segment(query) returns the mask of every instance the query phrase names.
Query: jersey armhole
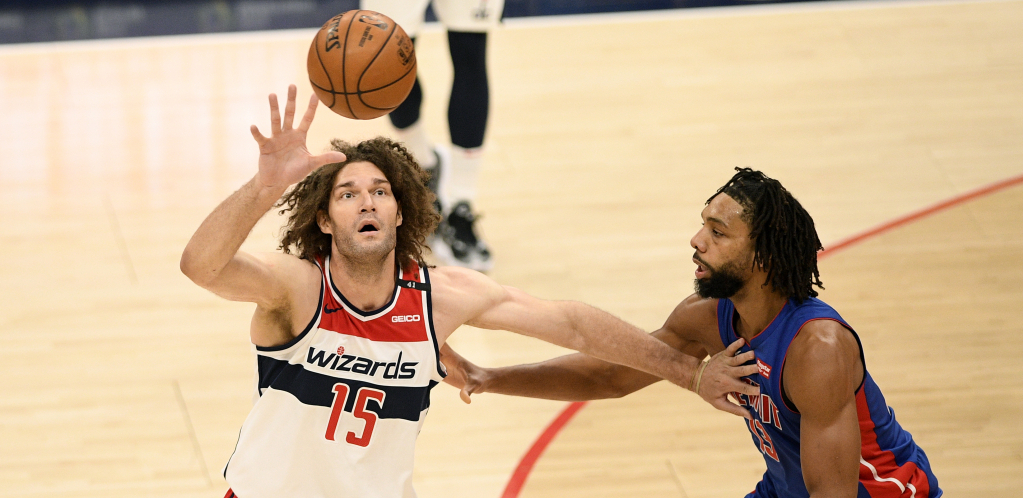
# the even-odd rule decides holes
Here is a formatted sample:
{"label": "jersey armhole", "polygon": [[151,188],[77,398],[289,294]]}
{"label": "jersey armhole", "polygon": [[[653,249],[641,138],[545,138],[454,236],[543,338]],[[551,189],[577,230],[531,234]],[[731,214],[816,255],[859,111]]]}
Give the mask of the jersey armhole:
{"label": "jersey armhole", "polygon": [[310,321],[305,327],[301,333],[291,340],[282,345],[269,347],[254,346],[258,352],[279,352],[284,351],[296,345],[319,323],[322,312],[324,296],[326,291],[325,282],[325,274],[317,261],[317,266],[321,271],[321,285],[319,295],[318,303],[314,314]]}
{"label": "jersey armhole", "polygon": [[859,393],[862,389],[866,379],[867,371],[866,372],[865,358],[862,345],[858,336],[852,328],[843,321],[828,317],[811,318],[804,322],[790,341],[783,359],[779,376],[779,390],[781,394],[783,405],[792,413],[799,415],[800,413],[788,396],[785,390],[784,383],[784,374],[787,361],[788,348],[806,325],[811,322],[821,320],[832,320],[839,324],[853,335],[857,343],[859,351],[859,355],[863,372],[861,380],[854,393]]}
{"label": "jersey armhole", "polygon": [[434,351],[437,373],[440,379],[447,377],[447,372],[440,359],[439,344],[434,323],[434,315],[432,305],[432,290],[428,268],[425,266],[421,267],[422,275],[422,280],[427,289],[421,291],[425,294],[426,313],[428,317],[427,321],[427,325],[430,338]]}

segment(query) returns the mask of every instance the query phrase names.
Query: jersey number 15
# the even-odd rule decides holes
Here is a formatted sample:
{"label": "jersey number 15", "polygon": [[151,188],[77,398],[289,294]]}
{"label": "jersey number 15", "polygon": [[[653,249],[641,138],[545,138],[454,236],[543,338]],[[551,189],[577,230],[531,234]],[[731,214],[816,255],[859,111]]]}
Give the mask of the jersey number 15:
{"label": "jersey number 15", "polygon": [[[376,413],[366,410],[367,404],[372,398],[382,408],[385,396],[383,391],[367,387],[363,387],[358,390],[353,411],[354,416],[363,420],[365,425],[361,436],[357,436],[354,432],[348,432],[345,439],[347,443],[363,447],[368,447],[378,417]],[[333,386],[334,397],[325,436],[327,440],[334,441],[338,422],[344,410],[350,390],[349,386],[343,383],[338,383]]]}

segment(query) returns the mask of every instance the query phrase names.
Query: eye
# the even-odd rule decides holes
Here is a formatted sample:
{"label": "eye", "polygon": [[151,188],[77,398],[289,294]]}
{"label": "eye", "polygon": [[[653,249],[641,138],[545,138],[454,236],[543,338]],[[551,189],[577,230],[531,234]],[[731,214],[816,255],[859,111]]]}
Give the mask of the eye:
{"label": "eye", "polygon": [[724,234],[716,230],[712,230],[712,234],[716,237],[719,237],[724,235]]}
{"label": "eye", "polygon": [[386,191],[383,189],[379,189],[374,193],[377,195],[386,195]]}
{"label": "eye", "polygon": [[354,195],[350,192],[345,192],[341,194],[341,198],[346,199],[350,199],[354,197]]}

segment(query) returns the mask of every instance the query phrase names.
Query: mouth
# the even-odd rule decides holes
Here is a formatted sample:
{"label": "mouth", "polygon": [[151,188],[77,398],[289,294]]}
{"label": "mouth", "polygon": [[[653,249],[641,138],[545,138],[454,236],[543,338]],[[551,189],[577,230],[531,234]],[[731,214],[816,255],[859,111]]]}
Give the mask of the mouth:
{"label": "mouth", "polygon": [[374,220],[365,220],[359,223],[357,228],[357,232],[362,233],[377,233],[380,229],[379,224]]}
{"label": "mouth", "polygon": [[695,273],[695,277],[699,280],[708,276],[710,272],[709,270],[709,266],[703,262],[694,254],[693,261],[697,266]]}

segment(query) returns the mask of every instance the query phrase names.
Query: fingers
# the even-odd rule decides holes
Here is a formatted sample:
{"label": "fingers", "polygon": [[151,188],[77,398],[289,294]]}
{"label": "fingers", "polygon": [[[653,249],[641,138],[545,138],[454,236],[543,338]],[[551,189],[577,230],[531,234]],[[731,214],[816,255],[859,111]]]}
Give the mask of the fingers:
{"label": "fingers", "polygon": [[290,130],[292,127],[295,113],[297,89],[295,85],[289,85],[282,130]]}
{"label": "fingers", "polygon": [[268,139],[260,133],[256,125],[250,125],[250,132],[259,145],[262,146]]}
{"label": "fingers", "polygon": [[276,94],[272,93],[269,96],[269,101],[271,112],[271,134],[273,135],[281,131],[281,120],[277,96]]}
{"label": "fingers", "polygon": [[747,365],[734,367],[733,375],[737,377],[741,377],[748,376],[758,373],[759,370],[756,364],[752,365]]}
{"label": "fingers", "polygon": [[719,410],[727,412],[747,419],[751,419],[750,413],[746,410],[728,401],[726,397],[722,397],[715,400],[710,404]]}
{"label": "fingers", "polygon": [[740,338],[729,345],[724,351],[724,355],[730,357],[734,356],[745,343],[745,341]]}
{"label": "fingers", "polygon": [[737,366],[742,365],[755,359],[755,353],[752,351],[747,351],[747,352],[734,356],[726,357],[725,363],[732,366]]}
{"label": "fingers", "polygon": [[731,385],[730,391],[736,392],[750,396],[760,396],[760,390],[759,386],[755,386],[742,382],[734,381]]}
{"label": "fingers", "polygon": [[327,164],[344,162],[347,158],[343,153],[335,151],[327,152],[318,156],[312,156],[309,160],[313,170]]}
{"label": "fingers", "polygon": [[310,98],[309,104],[305,113],[297,129],[301,131],[308,131],[309,128],[313,120],[319,102],[315,92]]}
{"label": "fingers", "polygon": [[467,404],[471,404],[471,392],[468,387],[464,387],[464,388],[460,390],[460,397],[463,402]]}

